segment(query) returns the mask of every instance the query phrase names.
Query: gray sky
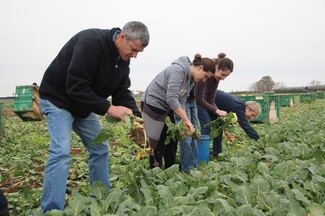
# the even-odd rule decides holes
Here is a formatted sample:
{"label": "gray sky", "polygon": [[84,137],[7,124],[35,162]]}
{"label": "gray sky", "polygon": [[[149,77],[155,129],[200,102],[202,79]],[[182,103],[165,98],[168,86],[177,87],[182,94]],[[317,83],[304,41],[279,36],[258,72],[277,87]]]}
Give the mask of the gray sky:
{"label": "gray sky", "polygon": [[155,75],[167,66],[179,56],[186,55],[192,58],[197,53],[210,57],[216,57],[219,52],[223,51],[235,62],[234,72],[224,81],[220,83],[219,88],[227,91],[238,90],[247,90],[248,86],[265,75],[269,75],[277,82],[282,82],[289,86],[303,86],[316,79],[325,84],[325,0],[314,0],[310,1],[300,0],[195,0],[166,0],[162,1],[128,0],[119,1],[45,0],[0,0],[0,96],[9,96],[14,93],[16,85],[30,84],[34,82],[40,83],[44,72],[50,63],[68,39],[81,30],[88,28],[103,28],[122,27],[127,21],[136,20],[144,22],[149,28],[151,38],[149,46],[137,58],[132,60],[131,69],[132,90],[144,90]]}

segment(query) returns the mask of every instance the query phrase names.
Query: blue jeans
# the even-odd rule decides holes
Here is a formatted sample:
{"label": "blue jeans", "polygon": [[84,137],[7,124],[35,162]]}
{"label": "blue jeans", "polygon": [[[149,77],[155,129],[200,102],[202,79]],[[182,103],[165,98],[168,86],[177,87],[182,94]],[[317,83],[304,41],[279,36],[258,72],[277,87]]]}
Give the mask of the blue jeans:
{"label": "blue jeans", "polygon": [[212,120],[210,113],[204,108],[199,105],[197,105],[198,118],[200,123],[201,130],[201,134],[204,135],[210,135],[210,130],[211,130],[210,126],[207,126]]}
{"label": "blue jeans", "polygon": [[[198,105],[198,109],[197,107],[198,113],[198,118],[200,122],[201,130],[201,134],[204,135],[210,135],[211,127],[206,125],[217,118],[217,115],[212,115],[204,108]],[[213,140],[213,147],[212,154],[215,156],[222,152],[222,131],[221,134]]]}
{"label": "blue jeans", "polygon": [[51,138],[49,150],[49,157],[45,169],[45,173],[43,185],[43,192],[41,200],[41,207],[44,212],[48,210],[55,209],[64,210],[66,187],[70,164],[70,153],[71,131],[74,130],[76,134],[78,134],[89,153],[88,164],[89,165],[90,181],[91,185],[96,180],[103,182],[109,189],[110,186],[108,168],[108,143],[104,142],[100,144],[92,144],[91,141],[100,133],[101,128],[98,116],[92,112],[87,118],[76,118],[69,112],[67,110],[58,108],[48,100],[41,99],[40,102],[42,112],[47,116],[48,124],[48,130]]}
{"label": "blue jeans", "polygon": [[[181,170],[186,171],[197,166],[198,162],[198,155],[197,142],[191,137],[186,137],[185,139],[180,142],[181,165]],[[188,117],[191,121],[195,129],[197,129],[198,121],[197,112],[197,108],[195,100],[192,102],[186,102],[185,106],[185,110]],[[175,120],[176,122],[180,121],[180,119],[175,113]]]}

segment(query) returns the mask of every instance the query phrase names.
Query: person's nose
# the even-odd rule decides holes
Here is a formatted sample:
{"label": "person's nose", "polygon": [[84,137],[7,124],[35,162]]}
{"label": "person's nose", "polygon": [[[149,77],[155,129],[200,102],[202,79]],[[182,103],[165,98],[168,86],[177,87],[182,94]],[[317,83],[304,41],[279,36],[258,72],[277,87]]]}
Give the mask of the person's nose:
{"label": "person's nose", "polygon": [[132,55],[133,58],[136,58],[138,54],[138,52],[133,52]]}

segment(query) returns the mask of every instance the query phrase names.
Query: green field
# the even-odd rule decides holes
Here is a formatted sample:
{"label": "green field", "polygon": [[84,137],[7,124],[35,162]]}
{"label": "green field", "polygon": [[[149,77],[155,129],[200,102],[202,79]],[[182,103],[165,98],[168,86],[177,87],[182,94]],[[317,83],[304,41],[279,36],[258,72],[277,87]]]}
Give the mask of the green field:
{"label": "green field", "polygon": [[[91,190],[89,184],[86,152],[77,136],[73,135],[72,140],[71,163],[67,194],[67,206],[64,212],[54,211],[47,215],[164,215],[168,216],[173,215],[220,215],[249,216],[253,215],[278,216],[286,215],[291,216],[325,216],[325,100],[318,100],[311,104],[302,104],[282,109],[280,122],[273,125],[264,124],[254,125],[261,135],[260,141],[256,142],[246,136],[241,129],[237,128],[235,134],[237,138],[234,142],[223,141],[224,153],[207,164],[202,164],[196,169],[188,173],[181,173],[176,165],[166,170],[157,168],[149,170],[147,158],[135,160],[138,148],[128,137],[122,123],[115,123],[113,133],[115,138],[110,147],[110,178],[112,186],[108,193],[104,191],[102,185],[96,184]],[[49,139],[45,122],[22,122],[19,118],[4,116],[4,134],[0,139],[0,185],[8,199],[12,215],[41,215],[38,210],[42,188],[42,181],[47,154]],[[107,123],[103,120],[105,127],[113,127]]]}

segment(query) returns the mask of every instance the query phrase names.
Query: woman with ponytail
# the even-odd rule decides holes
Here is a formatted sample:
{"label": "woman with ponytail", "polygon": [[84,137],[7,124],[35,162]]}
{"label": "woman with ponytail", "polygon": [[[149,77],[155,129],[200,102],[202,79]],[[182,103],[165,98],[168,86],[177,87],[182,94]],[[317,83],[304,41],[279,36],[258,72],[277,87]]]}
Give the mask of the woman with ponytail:
{"label": "woman with ponytail", "polygon": [[[198,81],[196,84],[196,88],[195,92],[197,105],[198,109],[198,117],[200,122],[201,130],[201,135],[209,136],[210,132],[210,127],[206,125],[212,120],[220,116],[225,116],[228,112],[221,110],[216,106],[215,101],[216,91],[218,87],[219,81],[224,80],[233,70],[234,65],[232,59],[226,58],[226,54],[220,53],[216,59],[214,59],[216,66],[216,70],[214,75],[204,81]],[[216,147],[218,146],[213,146],[213,155],[217,155],[217,151],[222,151]]]}
{"label": "woman with ponytail", "polygon": [[166,137],[167,126],[165,124],[165,119],[168,115],[173,122],[174,116],[174,112],[181,119],[189,131],[193,132],[195,129],[184,109],[185,103],[193,86],[195,81],[203,81],[208,78],[211,74],[215,72],[215,64],[214,60],[207,58],[202,58],[200,54],[196,54],[192,63],[187,56],[180,57],[169,66],[159,73],[152,81],[147,88],[141,100],[141,108],[143,112],[144,125],[150,146],[152,150],[149,160],[151,169],[152,168],[157,166],[162,167],[162,158],[164,157],[165,168],[169,167],[175,163],[177,147],[177,142],[172,142],[167,145],[164,144]]}

